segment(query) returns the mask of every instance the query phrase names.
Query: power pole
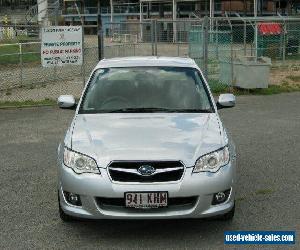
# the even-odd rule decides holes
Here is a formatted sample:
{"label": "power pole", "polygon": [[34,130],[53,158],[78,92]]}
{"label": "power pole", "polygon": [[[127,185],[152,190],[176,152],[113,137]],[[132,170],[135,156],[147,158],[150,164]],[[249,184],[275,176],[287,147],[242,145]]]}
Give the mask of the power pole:
{"label": "power pole", "polygon": [[101,11],[101,0],[98,0],[98,5],[97,3],[98,8],[97,19],[97,27],[98,43],[98,57],[99,61],[103,59],[103,45],[102,28]]}

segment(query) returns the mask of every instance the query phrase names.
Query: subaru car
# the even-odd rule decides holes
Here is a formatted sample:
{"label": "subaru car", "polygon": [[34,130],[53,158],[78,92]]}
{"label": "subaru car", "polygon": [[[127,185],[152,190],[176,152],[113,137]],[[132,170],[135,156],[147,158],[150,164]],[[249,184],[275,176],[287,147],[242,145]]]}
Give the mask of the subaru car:
{"label": "subaru car", "polygon": [[235,206],[236,170],[236,158],[235,147],[218,114],[218,109],[234,107],[236,97],[232,94],[221,94],[218,98],[213,96],[206,80],[196,62],[189,58],[163,57],[127,57],[129,58],[102,59],[95,68],[86,84],[79,100],[68,94],[58,97],[58,106],[63,109],[75,109],[75,114],[63,140],[58,147],[58,193],[59,213],[62,221],[69,221],[77,218],[96,219],[150,219],[199,218],[214,217],[227,220],[233,219]]}

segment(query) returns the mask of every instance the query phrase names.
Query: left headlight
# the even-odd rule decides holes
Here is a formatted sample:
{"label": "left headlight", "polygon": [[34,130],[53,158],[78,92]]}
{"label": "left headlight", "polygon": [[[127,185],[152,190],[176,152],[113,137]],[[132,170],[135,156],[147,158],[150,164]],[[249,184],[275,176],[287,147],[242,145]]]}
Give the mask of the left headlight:
{"label": "left headlight", "polygon": [[92,158],[88,156],[71,150],[65,147],[64,148],[64,155],[63,159],[64,163],[67,167],[71,168],[78,174],[87,173],[91,173],[100,174],[96,161]]}
{"label": "left headlight", "polygon": [[201,157],[196,161],[195,166],[193,170],[194,173],[205,172],[217,172],[220,168],[229,163],[230,157],[229,153],[228,146],[226,146],[223,148],[205,155]]}

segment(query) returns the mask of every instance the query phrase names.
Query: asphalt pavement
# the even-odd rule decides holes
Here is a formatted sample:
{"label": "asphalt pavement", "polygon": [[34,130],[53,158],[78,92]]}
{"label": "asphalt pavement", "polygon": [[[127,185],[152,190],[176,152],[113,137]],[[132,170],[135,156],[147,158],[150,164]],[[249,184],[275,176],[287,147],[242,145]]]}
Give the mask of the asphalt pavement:
{"label": "asphalt pavement", "polygon": [[[299,239],[300,225],[300,186],[299,182],[300,172],[300,92],[267,96],[241,96],[237,98],[237,104],[235,108],[220,111],[224,122],[236,144],[238,155],[238,187],[235,219],[231,222],[202,220],[121,220],[83,221],[71,223],[63,223],[58,216],[56,185],[56,154],[57,146],[73,116],[73,111],[61,110],[55,107],[48,107],[0,110],[0,211],[0,249],[162,249],[300,249]],[[272,245],[263,246],[253,245],[249,246],[243,245],[238,246],[224,245],[223,233],[228,230],[296,230],[296,245],[292,246],[277,247]]]}

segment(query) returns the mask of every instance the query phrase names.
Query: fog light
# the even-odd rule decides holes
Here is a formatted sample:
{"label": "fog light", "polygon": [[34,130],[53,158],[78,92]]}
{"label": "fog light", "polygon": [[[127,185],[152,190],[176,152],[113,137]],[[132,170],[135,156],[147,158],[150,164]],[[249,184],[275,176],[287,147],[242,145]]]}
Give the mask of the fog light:
{"label": "fog light", "polygon": [[64,192],[64,195],[67,201],[68,202],[73,205],[77,206],[81,206],[82,205],[80,197],[78,194],[76,194],[68,192]]}
{"label": "fog light", "polygon": [[231,189],[227,189],[229,190],[222,191],[214,194],[213,196],[212,205],[215,205],[220,204],[226,201],[228,198],[230,194]]}

